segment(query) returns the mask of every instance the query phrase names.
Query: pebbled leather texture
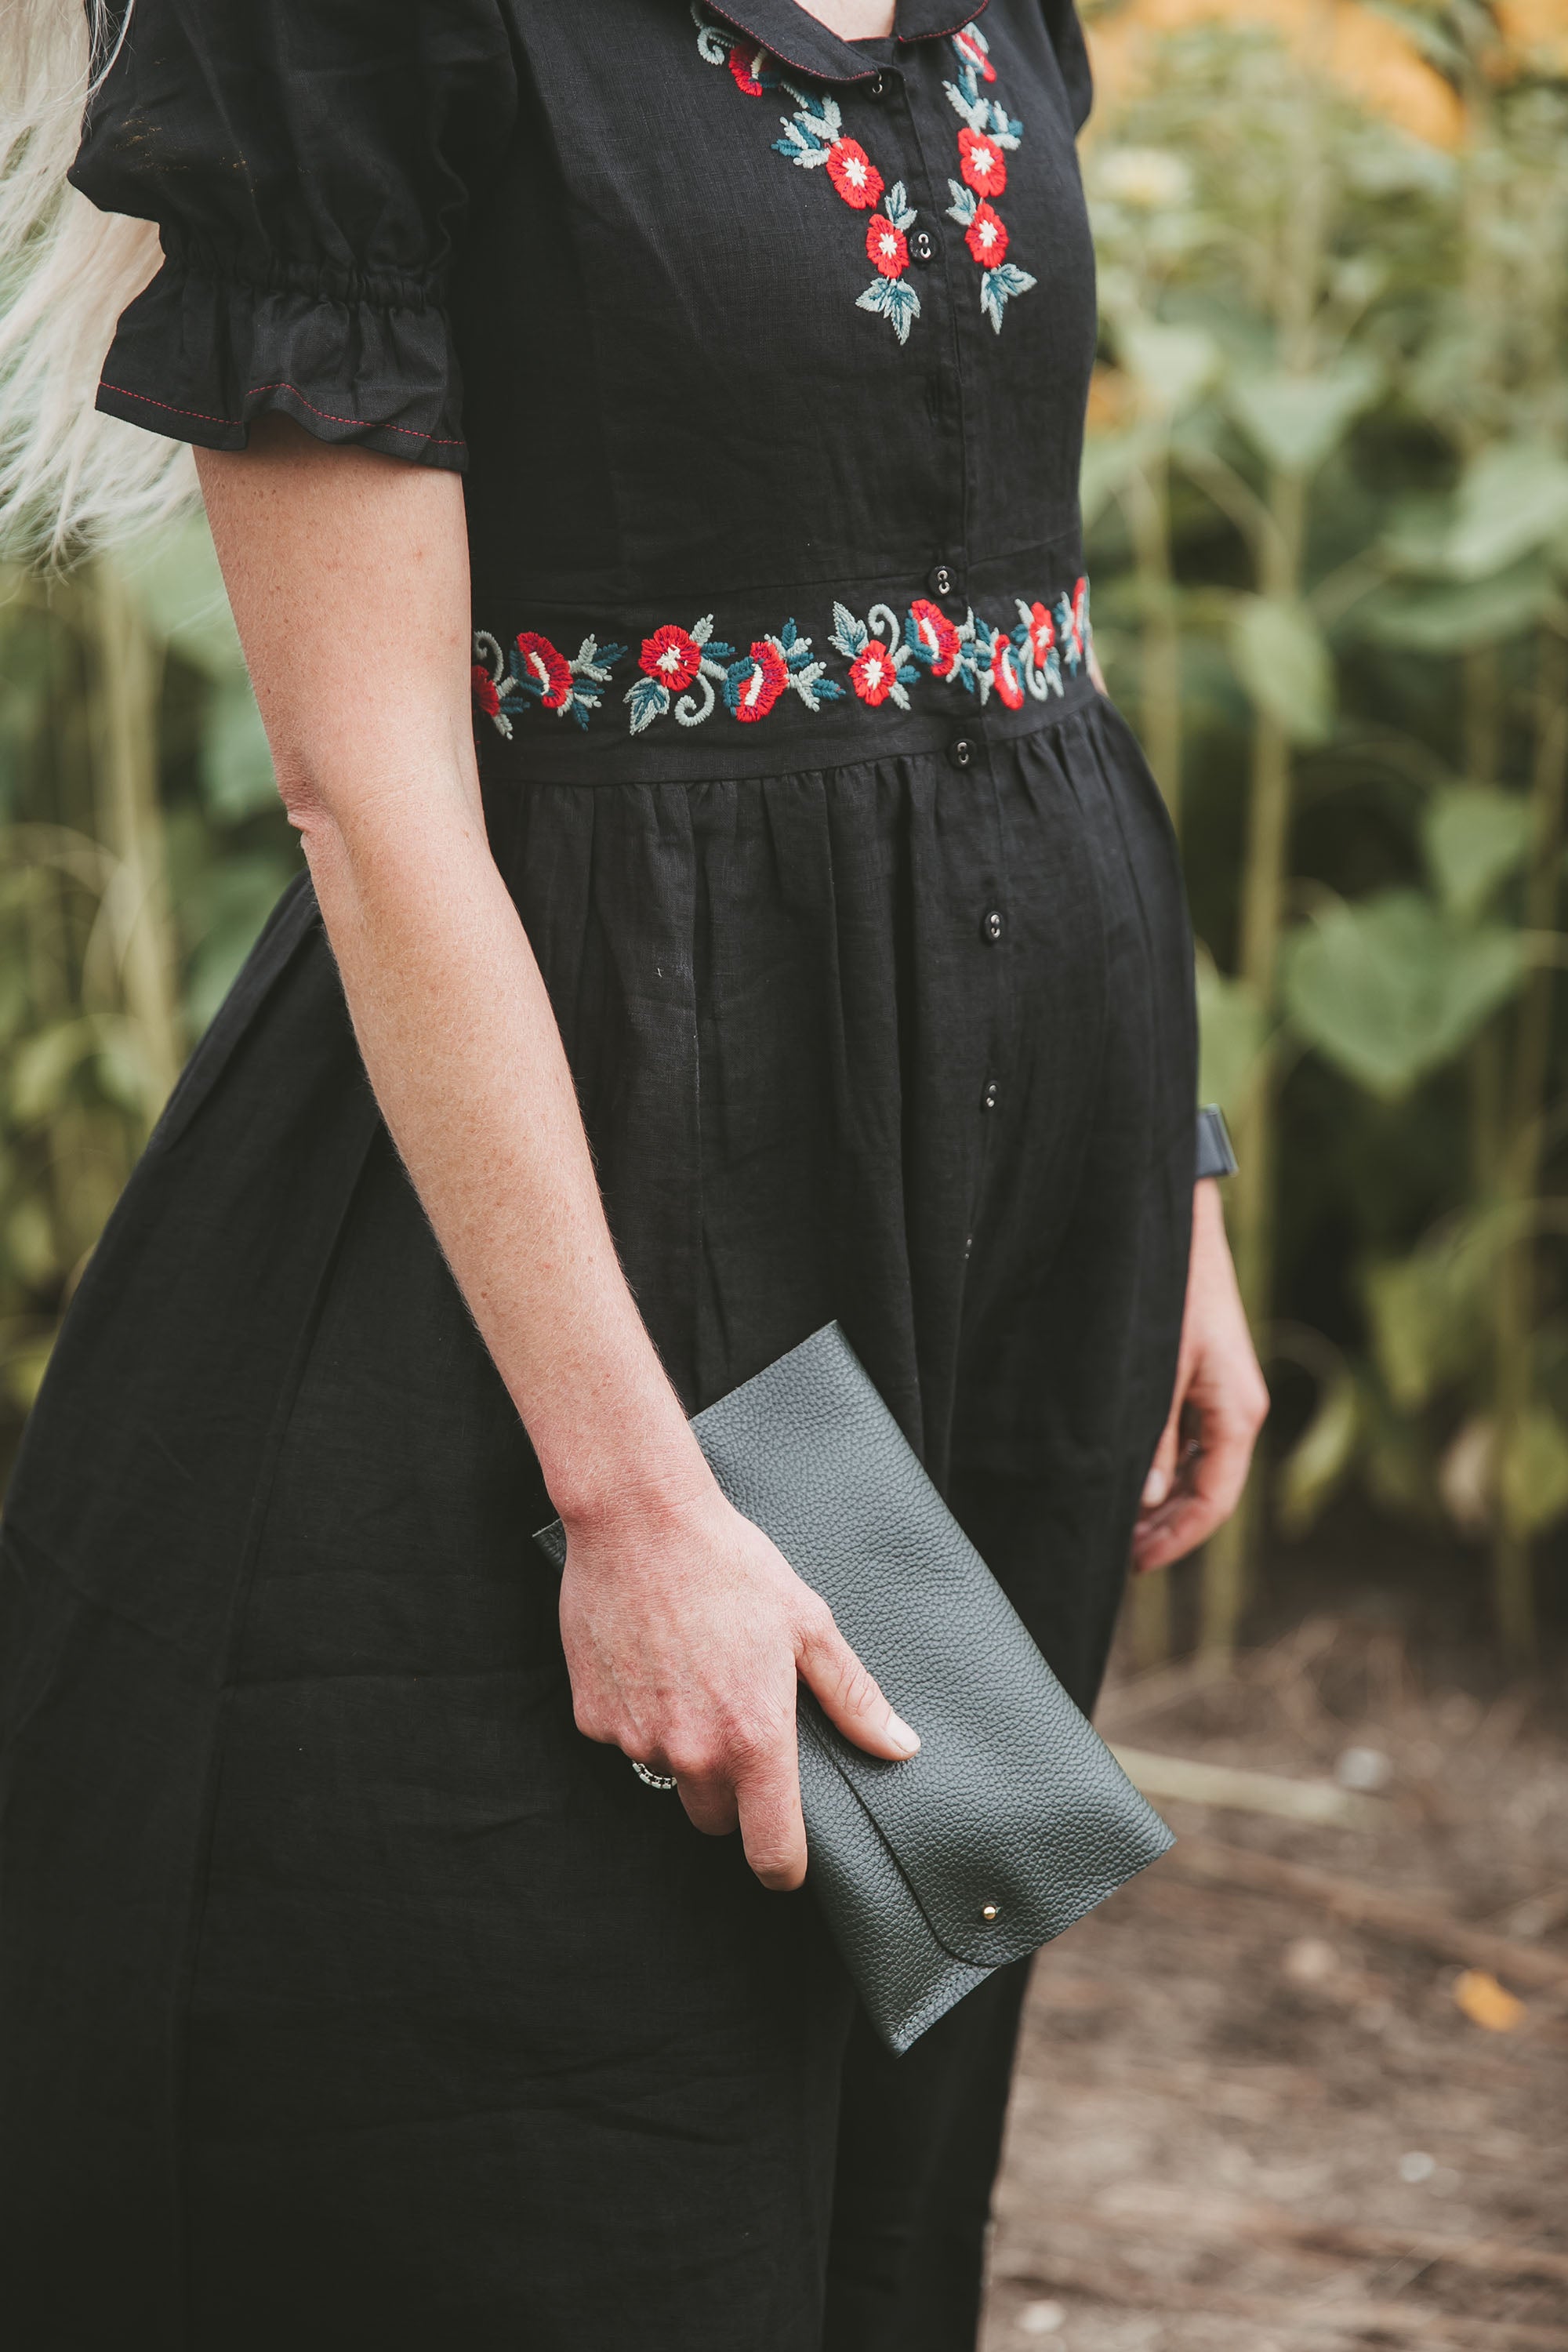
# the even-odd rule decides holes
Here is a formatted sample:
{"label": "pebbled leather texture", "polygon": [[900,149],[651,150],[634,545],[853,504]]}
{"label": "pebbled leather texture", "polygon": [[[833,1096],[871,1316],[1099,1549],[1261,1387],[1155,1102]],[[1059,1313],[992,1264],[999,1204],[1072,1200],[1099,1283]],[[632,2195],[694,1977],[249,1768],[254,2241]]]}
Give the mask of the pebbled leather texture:
{"label": "pebbled leather texture", "polygon": [[[868,1757],[842,1738],[804,1691],[799,1718],[802,1790],[813,1887],[874,2023],[892,2050],[902,2051],[989,1972],[1052,1939],[1170,1847],[1173,1840],[1056,1678],[992,1575],[943,1503],[837,1326],[830,1325],[697,1417],[692,1425],[719,1484],[735,1507],[766,1531],[801,1577],[827,1601],[843,1633],[923,1742],[917,1757],[895,1765]],[[535,1540],[562,1567],[565,1539],[558,1521]]]}

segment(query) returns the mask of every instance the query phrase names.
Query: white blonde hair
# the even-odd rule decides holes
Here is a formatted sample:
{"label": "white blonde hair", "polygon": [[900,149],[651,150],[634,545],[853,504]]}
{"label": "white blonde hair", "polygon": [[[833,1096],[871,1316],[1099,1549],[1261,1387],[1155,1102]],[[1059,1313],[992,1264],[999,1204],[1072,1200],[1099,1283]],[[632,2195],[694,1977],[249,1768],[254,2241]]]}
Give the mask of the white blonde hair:
{"label": "white blonde hair", "polygon": [[156,227],[152,223],[101,214],[66,183],[88,98],[112,64],[126,36],[134,0],[111,13],[110,1],[0,0],[0,552],[16,559],[59,562],[96,547],[137,535],[187,506],[195,492],[190,453],[184,446],[94,412],[99,372],[120,313],[153,274],[161,258]]}

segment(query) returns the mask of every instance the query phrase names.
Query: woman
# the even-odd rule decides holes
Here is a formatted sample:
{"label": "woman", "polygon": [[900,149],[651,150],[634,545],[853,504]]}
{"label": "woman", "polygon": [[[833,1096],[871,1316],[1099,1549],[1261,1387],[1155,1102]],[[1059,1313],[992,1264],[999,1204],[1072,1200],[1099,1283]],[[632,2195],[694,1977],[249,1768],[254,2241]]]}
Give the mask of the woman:
{"label": "woman", "polygon": [[[974,2341],[982,2252],[1025,1972],[1002,1971],[898,2063],[873,2043],[808,1899],[792,1721],[798,1679],[874,1755],[915,1744],[817,1602],[711,1481],[685,1419],[835,1316],[1068,1687],[1091,1702],[1130,1546],[1154,1569],[1197,1542],[1234,1503],[1263,1405],[1211,1182],[1194,1183],[1191,956],[1172,840],[1147,771],[1096,678],[1075,497],[1095,303],[1073,148],[1089,83],[1069,0],[139,0],[92,100],[73,181],[100,209],[155,221],[166,259],[119,322],[98,408],[191,444],[288,805],[309,859],[180,1085],[74,1303],[16,1476],[5,1524],[4,2300],[26,2347],[458,2347],[468,2352],[955,2352]],[[557,1510],[570,1538],[558,1591],[529,1538]]]}

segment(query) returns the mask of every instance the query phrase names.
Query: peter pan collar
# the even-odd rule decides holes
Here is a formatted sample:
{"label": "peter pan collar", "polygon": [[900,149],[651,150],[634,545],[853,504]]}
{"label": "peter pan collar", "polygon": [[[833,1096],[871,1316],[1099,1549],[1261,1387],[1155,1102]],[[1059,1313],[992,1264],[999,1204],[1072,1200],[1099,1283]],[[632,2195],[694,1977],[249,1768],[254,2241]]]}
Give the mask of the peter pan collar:
{"label": "peter pan collar", "polygon": [[[876,60],[862,49],[840,38],[793,0],[711,0],[711,11],[784,63],[821,80],[846,82],[868,79],[878,70]],[[896,37],[901,44],[935,38],[953,33],[982,13],[988,0],[898,0]]]}

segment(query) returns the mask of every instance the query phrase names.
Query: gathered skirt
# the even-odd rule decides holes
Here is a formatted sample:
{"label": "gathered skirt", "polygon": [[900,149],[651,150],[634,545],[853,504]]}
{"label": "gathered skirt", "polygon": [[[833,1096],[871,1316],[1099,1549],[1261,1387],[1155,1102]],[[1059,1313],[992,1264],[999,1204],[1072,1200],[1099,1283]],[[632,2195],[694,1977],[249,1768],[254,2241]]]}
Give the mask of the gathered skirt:
{"label": "gathered skirt", "polygon": [[[24,2352],[956,2352],[972,2336],[980,2238],[1001,2121],[1016,1985],[895,2063],[872,2051],[810,1897],[765,1895],[732,1840],[710,1841],[574,1727],[550,1569],[529,1538],[552,1513],[531,1452],[377,1115],[308,882],[292,887],[182,1082],[79,1287],[32,1421],[0,1538],[0,2317]],[[683,1401],[699,1409],[835,1317],[1068,1687],[1089,1705],[1109,1648],[1138,1492],[1170,1398],[1185,1278],[1195,1093],[1191,949],[1171,831],[1125,724],[1097,697],[988,751],[976,774],[923,757],[734,781],[523,784],[489,804],[491,838],[551,988],[628,1278]]]}

